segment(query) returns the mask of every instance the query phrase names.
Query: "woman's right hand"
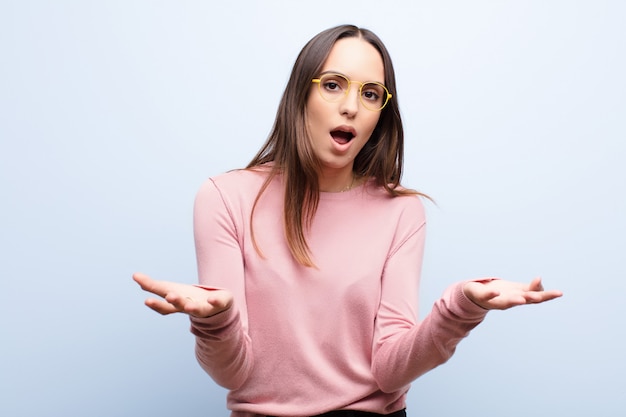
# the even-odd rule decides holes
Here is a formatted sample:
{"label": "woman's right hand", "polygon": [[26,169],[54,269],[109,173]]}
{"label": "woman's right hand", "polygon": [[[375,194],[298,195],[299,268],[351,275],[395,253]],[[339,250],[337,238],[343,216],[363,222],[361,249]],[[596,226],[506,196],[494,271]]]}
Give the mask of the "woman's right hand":
{"label": "woman's right hand", "polygon": [[179,312],[184,313],[197,318],[206,318],[220,313],[230,308],[233,302],[233,296],[231,292],[223,289],[208,290],[198,286],[165,281],[154,280],[145,274],[139,273],[134,273],[133,278],[140,286],[144,290],[160,297],[159,299],[155,298],[148,298],[145,302],[146,306],[163,315]]}

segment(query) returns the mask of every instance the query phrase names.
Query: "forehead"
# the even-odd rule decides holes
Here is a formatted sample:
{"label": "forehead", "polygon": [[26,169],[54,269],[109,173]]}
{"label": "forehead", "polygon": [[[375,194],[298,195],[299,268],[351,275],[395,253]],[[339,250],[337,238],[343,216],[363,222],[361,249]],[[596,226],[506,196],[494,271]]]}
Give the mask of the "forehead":
{"label": "forehead", "polygon": [[384,67],[381,55],[374,46],[362,39],[354,37],[339,39],[333,46],[327,59],[322,67],[322,72],[330,71],[345,74],[350,78],[359,81],[376,81],[384,83]]}

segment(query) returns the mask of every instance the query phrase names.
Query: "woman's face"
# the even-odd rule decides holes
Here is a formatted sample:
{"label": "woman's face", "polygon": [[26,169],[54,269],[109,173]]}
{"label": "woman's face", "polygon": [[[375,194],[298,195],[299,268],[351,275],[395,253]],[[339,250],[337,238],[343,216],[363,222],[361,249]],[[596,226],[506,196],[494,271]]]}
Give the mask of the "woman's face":
{"label": "woman's face", "polygon": [[322,177],[342,179],[351,178],[354,159],[369,139],[380,117],[380,111],[373,111],[364,107],[359,98],[360,82],[375,81],[384,84],[384,68],[382,59],[378,51],[366,41],[355,37],[349,37],[336,41],[320,73],[336,73],[344,75],[352,82],[348,94],[337,101],[327,101],[320,94],[318,84],[312,83],[306,106],[306,120],[314,151],[322,164]]}

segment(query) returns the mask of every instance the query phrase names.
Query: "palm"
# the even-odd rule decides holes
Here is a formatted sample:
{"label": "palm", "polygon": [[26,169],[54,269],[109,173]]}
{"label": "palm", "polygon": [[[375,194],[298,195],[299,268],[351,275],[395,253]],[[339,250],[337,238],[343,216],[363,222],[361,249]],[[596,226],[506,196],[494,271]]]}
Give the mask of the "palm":
{"label": "palm", "polygon": [[208,317],[219,313],[227,309],[232,305],[233,297],[230,291],[217,289],[206,289],[198,286],[165,281],[154,280],[145,274],[135,273],[133,278],[140,286],[144,290],[160,297],[160,298],[150,298],[146,299],[145,304],[150,308],[159,313],[164,315],[179,312],[187,314],[196,317]]}
{"label": "palm", "polygon": [[536,278],[528,284],[495,279],[491,280],[477,281],[471,281],[466,283],[463,289],[466,296],[477,305],[489,310],[493,309],[504,310],[516,306],[526,304],[535,304],[545,302],[561,296],[561,292],[557,290],[545,291],[540,278]]}

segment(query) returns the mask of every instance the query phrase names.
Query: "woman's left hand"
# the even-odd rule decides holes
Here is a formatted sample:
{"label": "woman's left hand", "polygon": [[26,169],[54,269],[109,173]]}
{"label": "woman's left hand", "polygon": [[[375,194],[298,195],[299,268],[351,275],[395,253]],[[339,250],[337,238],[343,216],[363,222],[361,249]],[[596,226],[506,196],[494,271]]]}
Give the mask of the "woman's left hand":
{"label": "woman's left hand", "polygon": [[495,309],[500,310],[504,310],[515,306],[527,304],[536,304],[551,300],[562,296],[562,292],[557,290],[545,291],[540,278],[535,278],[528,284],[495,279],[486,281],[470,281],[465,283],[463,289],[465,295],[473,302],[479,306],[489,310]]}

